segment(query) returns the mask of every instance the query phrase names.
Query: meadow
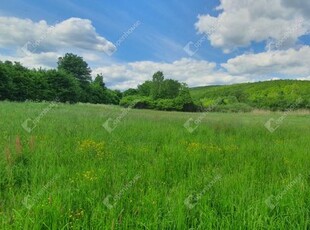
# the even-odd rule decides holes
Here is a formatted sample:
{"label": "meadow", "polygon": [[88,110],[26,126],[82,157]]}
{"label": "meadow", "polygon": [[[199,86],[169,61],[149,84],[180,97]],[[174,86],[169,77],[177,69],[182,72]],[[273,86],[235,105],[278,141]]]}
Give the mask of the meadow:
{"label": "meadow", "polygon": [[[310,229],[310,124],[309,113],[258,112],[246,113],[189,113],[128,109],[126,110],[118,106],[79,104],[22,103],[0,102],[1,155],[0,162],[0,229],[306,229]],[[271,131],[266,128],[266,122],[272,118]]]}

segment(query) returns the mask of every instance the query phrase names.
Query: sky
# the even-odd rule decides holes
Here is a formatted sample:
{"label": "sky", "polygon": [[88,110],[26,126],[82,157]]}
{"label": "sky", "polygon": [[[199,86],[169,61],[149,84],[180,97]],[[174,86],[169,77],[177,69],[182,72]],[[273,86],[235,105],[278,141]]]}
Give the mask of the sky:
{"label": "sky", "polygon": [[108,87],[121,90],[133,88],[151,78],[156,71],[163,71],[166,78],[171,78],[187,83],[190,87],[210,85],[229,84],[279,79],[289,79],[310,80],[310,1],[300,0],[196,0],[192,1],[184,0],[137,0],[133,1],[119,0],[7,0],[0,0],[0,60],[17,61],[30,68],[44,68],[48,69],[57,67],[57,59],[67,53],[73,53],[82,57],[91,67],[93,76],[102,74]]}

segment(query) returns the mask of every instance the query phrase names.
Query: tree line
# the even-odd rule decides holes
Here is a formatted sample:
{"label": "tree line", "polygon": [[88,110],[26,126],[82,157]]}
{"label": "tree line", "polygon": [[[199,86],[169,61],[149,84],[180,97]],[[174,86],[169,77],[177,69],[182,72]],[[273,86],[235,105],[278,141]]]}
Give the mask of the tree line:
{"label": "tree line", "polygon": [[91,75],[91,70],[83,58],[71,53],[68,53],[58,59],[57,68],[48,70],[40,68],[38,69],[30,69],[23,66],[19,63],[10,61],[0,62],[0,100],[21,101],[31,100],[32,101],[54,101],[74,103],[112,104],[143,109],[153,109],[171,111],[203,111],[208,107],[208,111],[223,112],[249,112],[255,108],[271,110],[304,109],[310,109],[310,81],[285,80],[250,83],[222,86],[215,86],[201,87],[189,89],[187,85],[176,80],[170,79],[165,79],[163,72],[159,71],[154,74],[151,79],[146,81],[135,88],[131,88],[123,92],[106,88],[103,77],[100,73],[93,79]]}
{"label": "tree line", "polygon": [[[0,100],[21,101],[31,100],[32,101],[54,101],[74,103],[78,102],[100,104],[120,104],[124,106],[131,106],[138,108],[144,108],[166,110],[194,110],[194,104],[191,98],[188,87],[184,84],[172,79],[165,79],[162,72],[155,73],[152,80],[139,85],[137,89],[129,89],[122,93],[118,90],[112,90],[107,88],[101,74],[92,79],[90,68],[83,58],[71,53],[67,53],[64,57],[59,58],[57,64],[57,68],[48,70],[44,69],[30,69],[23,66],[18,62],[5,61],[0,63]],[[139,99],[137,103],[133,106],[133,101]]]}
{"label": "tree line", "polygon": [[23,101],[27,100],[38,101],[55,101],[75,103],[77,102],[111,104],[118,104],[121,98],[121,92],[119,91],[107,89],[103,80],[103,75],[97,75],[93,81],[91,77],[91,70],[86,62],[79,56],[72,54],[66,54],[65,56],[58,59],[58,63],[57,69],[46,70],[44,69],[29,69],[16,62],[12,63],[11,61],[0,62],[0,100]]}

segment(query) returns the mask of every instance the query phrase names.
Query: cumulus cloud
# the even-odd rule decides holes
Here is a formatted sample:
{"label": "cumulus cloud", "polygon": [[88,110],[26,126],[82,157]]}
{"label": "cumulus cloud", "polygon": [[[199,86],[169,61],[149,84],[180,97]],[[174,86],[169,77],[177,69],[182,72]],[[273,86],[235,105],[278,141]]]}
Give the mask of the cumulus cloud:
{"label": "cumulus cloud", "polygon": [[227,84],[250,81],[250,80],[245,77],[239,76],[233,76],[217,69],[216,63],[206,61],[184,58],[170,63],[166,63],[147,61],[133,62],[125,64],[114,65],[95,69],[92,73],[97,74],[102,73],[108,85],[113,88],[123,90],[128,88],[135,87],[147,80],[151,80],[153,74],[157,71],[163,71],[166,78],[172,78],[187,83],[190,87],[214,84]]}
{"label": "cumulus cloud", "polygon": [[108,85],[113,88],[123,90],[129,88],[133,88],[147,80],[151,79],[153,74],[157,71],[163,71],[166,77],[178,80],[186,83],[192,87],[197,86],[223,84],[229,84],[254,81],[276,79],[273,75],[288,76],[293,79],[309,80],[310,68],[310,46],[304,46],[299,49],[277,50],[253,54],[244,54],[228,60],[226,63],[221,64],[222,69],[217,67],[216,63],[203,60],[199,60],[184,58],[170,63],[166,63],[147,61],[134,62],[123,64],[113,65],[95,69],[94,74],[102,73]]}
{"label": "cumulus cloud", "polygon": [[77,18],[70,18],[61,22],[57,22],[53,25],[50,25],[45,21],[34,22],[29,19],[22,19],[14,17],[0,17],[0,22],[1,26],[0,31],[0,47],[21,47],[25,51],[32,53],[53,52],[63,48],[76,48],[101,52],[113,52],[115,49],[115,45],[97,33],[90,20]]}
{"label": "cumulus cloud", "polygon": [[18,56],[16,56],[0,55],[0,59],[1,61],[8,60],[14,62],[19,62],[26,67],[31,68],[44,68],[46,69],[55,68],[58,59],[61,55],[57,53],[53,52],[45,52],[43,53],[34,53],[30,55]]}
{"label": "cumulus cloud", "polygon": [[[251,0],[230,1],[226,0],[221,0],[221,4],[218,8],[221,12],[217,18],[207,15],[199,16],[199,21],[195,24],[200,32],[207,33],[212,45],[223,48],[227,52],[237,47],[248,45],[253,41],[266,41],[270,48],[268,52],[252,54],[247,53],[230,59],[225,63],[218,65],[214,62],[185,58],[170,62],[141,61],[125,63],[116,63],[106,55],[101,55],[102,51],[109,54],[115,50],[115,46],[97,33],[90,20],[73,18],[51,25],[44,21],[34,22],[28,19],[22,19],[11,17],[0,17],[0,47],[10,51],[8,55],[0,54],[0,60],[8,60],[20,62],[26,67],[35,68],[55,68],[58,57],[63,56],[65,52],[73,52],[81,56],[93,67],[103,66],[99,68],[93,68],[93,75],[102,73],[108,86],[115,89],[125,90],[151,79],[153,74],[157,71],[163,71],[166,77],[178,80],[187,83],[190,87],[219,84],[228,84],[270,79],[274,78],[273,74],[293,75],[297,79],[309,80],[310,72],[310,46],[304,46],[284,49],[283,47],[289,47],[302,35],[307,33],[309,20],[303,14],[308,5],[298,0],[294,4],[283,0],[274,0],[274,7],[269,7],[266,0],[257,1]],[[170,42],[168,52],[184,49]]]}
{"label": "cumulus cloud", "polygon": [[216,17],[209,15],[199,15],[195,26],[198,32],[207,34],[212,46],[221,48],[227,53],[238,47],[247,47],[253,42],[257,42],[268,41],[268,44],[272,43],[277,49],[290,47],[295,44],[299,37],[308,33],[310,28],[310,20],[306,18],[302,12],[309,7],[309,3],[304,3],[307,1],[299,0],[295,1],[285,0],[259,0],[242,0],[238,1],[224,0],[220,0],[221,4],[217,8],[220,14]]}
{"label": "cumulus cloud", "polygon": [[227,63],[221,65],[228,71],[229,74],[234,75],[251,76],[251,77],[267,75],[278,73],[285,75],[302,76],[309,76],[310,72],[310,46],[304,46],[299,49],[277,50],[268,52],[264,52],[255,54],[244,54],[228,60]]}
{"label": "cumulus cloud", "polygon": [[298,78],[298,80],[309,81],[310,81],[310,76],[306,77]]}

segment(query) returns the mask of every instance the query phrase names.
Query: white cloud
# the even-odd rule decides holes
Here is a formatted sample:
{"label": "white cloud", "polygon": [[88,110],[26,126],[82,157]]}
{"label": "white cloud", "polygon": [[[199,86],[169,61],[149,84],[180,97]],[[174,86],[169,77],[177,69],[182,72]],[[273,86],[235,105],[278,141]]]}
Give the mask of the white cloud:
{"label": "white cloud", "polygon": [[[46,21],[34,22],[28,19],[22,19],[11,17],[0,17],[0,46],[8,50],[10,55],[0,54],[0,60],[8,60],[21,62],[24,66],[32,68],[55,68],[58,57],[62,56],[67,52],[73,52],[82,57],[89,63],[91,67],[104,66],[99,68],[93,68],[93,75],[100,73],[104,74],[105,81],[109,87],[122,90],[136,86],[151,78],[156,71],[163,71],[166,77],[178,80],[187,83],[190,87],[217,84],[228,84],[270,79],[274,78],[273,74],[294,75],[294,78],[309,80],[310,70],[310,46],[304,46],[298,48],[280,49],[254,54],[244,54],[231,59],[221,65],[221,69],[213,62],[185,58],[170,62],[141,61],[125,63],[116,63],[107,55],[102,55],[102,52],[110,52],[116,48],[113,44],[98,34],[90,21],[85,19],[73,18],[57,23],[52,28]],[[268,40],[272,48],[287,47],[295,42],[298,37],[306,32],[308,22],[304,19],[297,25],[295,19],[303,15],[303,10],[297,11],[296,7],[301,6],[302,2],[294,4],[288,3],[282,4],[281,0],[273,0],[275,4],[268,8],[265,0],[259,1],[247,0],[234,1],[222,0],[219,10],[223,10],[219,17],[201,16],[196,25],[200,32],[208,33],[212,44],[227,51],[240,46],[248,45],[252,41],[261,41]],[[166,53],[169,59],[175,60],[175,52],[180,49],[183,54],[182,47],[168,39],[162,39],[158,43],[167,49],[164,54],[159,47],[155,45],[155,55],[161,56]],[[24,50],[24,45],[30,42],[27,46],[30,52]],[[290,27],[285,32],[283,25]],[[277,43],[270,39],[277,39]],[[303,7],[307,7],[307,3]]]}
{"label": "white cloud", "polygon": [[227,63],[221,65],[227,70],[229,74],[234,75],[249,76],[253,77],[273,74],[293,75],[297,77],[300,76],[308,76],[310,73],[310,46],[304,46],[297,50],[293,49],[283,50],[279,50],[254,54],[244,54],[228,60]]}
{"label": "white cloud", "polygon": [[310,46],[304,46],[299,49],[278,50],[253,54],[244,54],[231,59],[221,65],[225,69],[218,69],[216,63],[201,60],[197,60],[184,58],[170,63],[166,63],[147,61],[134,62],[109,66],[95,69],[93,74],[103,73],[105,80],[110,87],[123,90],[129,88],[133,88],[147,80],[151,79],[153,74],[157,71],[163,71],[166,78],[172,78],[187,83],[190,87],[198,86],[220,84],[231,84],[236,83],[275,79],[280,79],[273,75],[282,76],[293,76],[289,78],[304,80],[309,80],[310,68]]}
{"label": "white cloud", "polygon": [[306,77],[300,78],[297,79],[299,80],[305,80],[310,81],[310,76]]}
{"label": "white cloud", "polygon": [[220,11],[218,16],[214,17],[209,15],[199,15],[197,23],[195,25],[198,32],[207,34],[212,46],[222,48],[224,52],[229,52],[238,47],[247,47],[253,42],[271,41],[277,44],[276,48],[287,48],[292,46],[297,41],[299,37],[308,33],[310,28],[310,22],[308,18],[306,18],[302,12],[305,8],[306,5],[309,9],[309,3],[304,3],[300,0],[295,1],[283,0],[259,0],[242,0],[238,1],[224,0],[220,0],[221,4],[216,9]]}
{"label": "white cloud", "polygon": [[222,71],[216,69],[216,64],[208,61],[201,61],[184,58],[170,63],[166,63],[147,61],[135,62],[124,64],[114,65],[95,69],[92,73],[97,74],[102,73],[108,85],[113,88],[123,90],[129,88],[133,88],[147,80],[151,80],[154,73],[158,71],[163,71],[166,78],[172,78],[186,83],[190,86],[200,86],[212,84],[226,84],[250,81],[250,80],[244,77],[232,76]]}
{"label": "white cloud", "polygon": [[44,68],[46,69],[55,68],[58,59],[61,55],[57,53],[53,52],[47,52],[43,53],[34,53],[30,55],[18,56],[12,56],[0,55],[0,60],[3,61],[8,60],[14,62],[19,62],[24,66],[30,68]]}
{"label": "white cloud", "polygon": [[107,56],[105,52],[109,53],[114,51],[116,48],[112,43],[97,33],[90,20],[77,18],[70,18],[52,25],[43,20],[38,22],[35,22],[29,19],[24,19],[13,17],[0,17],[0,48],[3,48],[9,51],[9,54],[0,54],[0,60],[7,60],[20,62],[25,66],[31,68],[56,68],[58,58],[68,52],[72,52],[82,57],[89,63],[110,63],[112,59]]}
{"label": "white cloud", "polygon": [[91,50],[101,52],[110,52],[115,50],[115,46],[109,41],[97,33],[90,20],[77,18],[70,18],[61,22],[58,22],[54,25],[50,25],[45,21],[34,22],[29,19],[22,19],[14,17],[0,17],[0,22],[1,26],[0,31],[0,47],[21,47],[28,48],[29,51],[33,53],[48,52],[53,52],[65,48],[75,48],[87,50]]}
{"label": "white cloud", "polygon": [[[43,68],[47,69],[56,68],[57,64],[58,58],[64,56],[65,52],[67,51],[52,52],[30,53],[26,55],[21,52],[23,51],[19,51],[17,55],[8,55],[0,54],[0,61],[3,61],[8,60],[14,62],[19,62],[24,66],[30,68]],[[91,52],[85,52],[77,50],[76,49],[73,53],[83,58],[86,62],[92,66],[92,64],[99,65],[110,65],[114,62],[113,61],[109,59],[107,55],[103,55],[101,56]]]}

